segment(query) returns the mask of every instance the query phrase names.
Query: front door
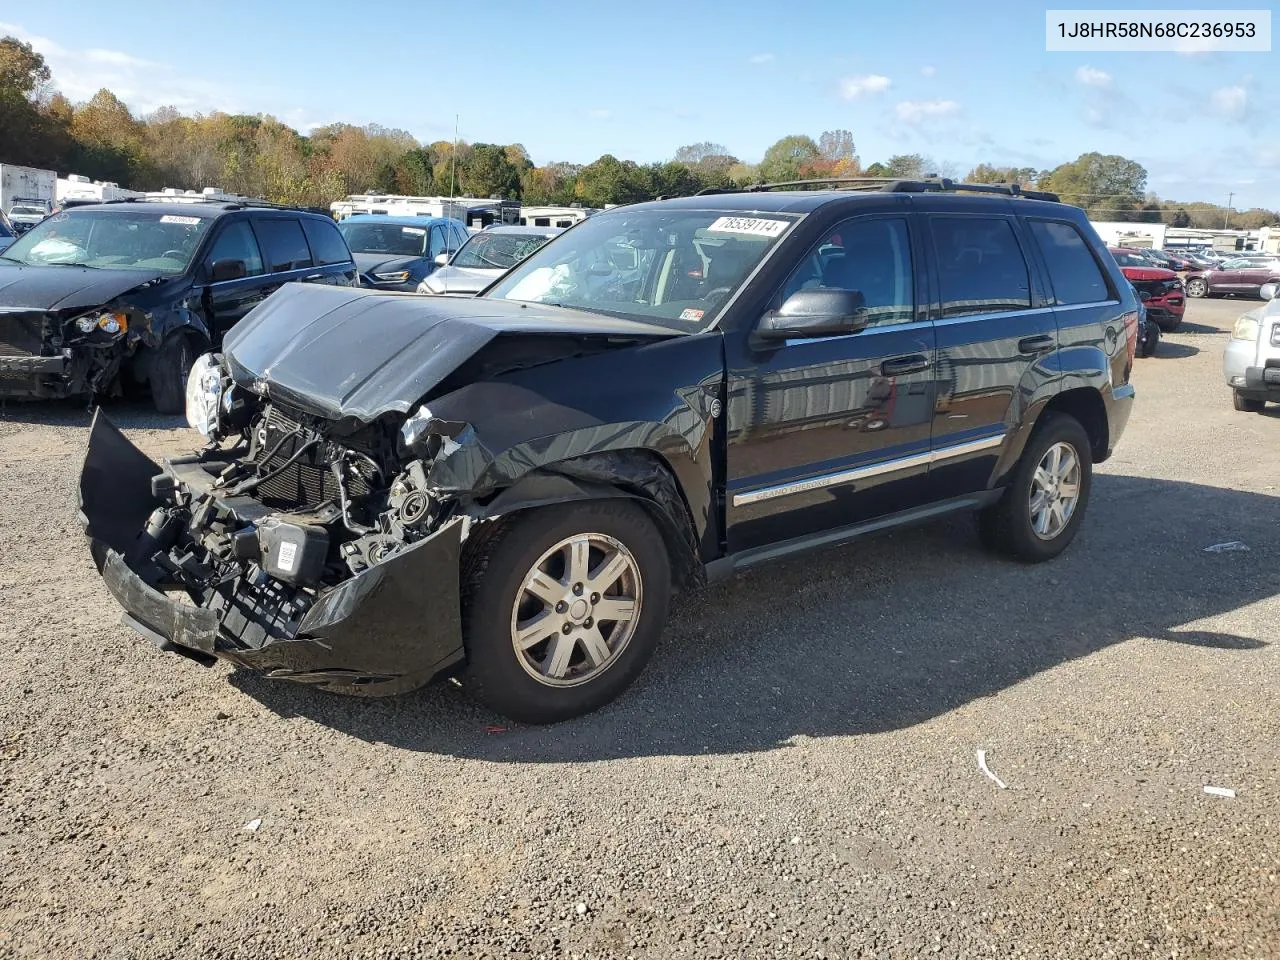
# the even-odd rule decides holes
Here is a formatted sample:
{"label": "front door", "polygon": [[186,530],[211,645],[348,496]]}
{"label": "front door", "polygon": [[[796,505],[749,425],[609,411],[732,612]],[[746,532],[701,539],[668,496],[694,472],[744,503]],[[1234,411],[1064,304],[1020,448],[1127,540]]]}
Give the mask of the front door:
{"label": "front door", "polygon": [[276,285],[270,283],[257,240],[247,220],[233,220],[223,224],[214,240],[204,266],[205,276],[211,276],[212,264],[220,260],[238,260],[245,264],[245,276],[239,279],[210,283],[205,293],[205,308],[214,345],[218,345],[227,331],[267,296]]}
{"label": "front door", "polygon": [[728,338],[727,483],[726,517],[730,552],[737,552],[846,526],[920,504],[925,494],[932,410],[935,348],[933,326],[918,315],[913,227],[908,215],[862,216],[837,223],[810,251],[772,300],[774,309],[794,292],[814,286],[860,290],[868,307],[868,326],[857,334],[753,346],[746,330]]}
{"label": "front door", "polygon": [[1056,378],[1057,325],[1054,313],[1035,281],[1017,218],[993,213],[927,215],[937,286],[937,394],[932,429],[932,462],[929,481],[929,499],[943,500],[987,489],[1010,429],[1022,421],[1023,406],[1040,393],[1039,385]]}

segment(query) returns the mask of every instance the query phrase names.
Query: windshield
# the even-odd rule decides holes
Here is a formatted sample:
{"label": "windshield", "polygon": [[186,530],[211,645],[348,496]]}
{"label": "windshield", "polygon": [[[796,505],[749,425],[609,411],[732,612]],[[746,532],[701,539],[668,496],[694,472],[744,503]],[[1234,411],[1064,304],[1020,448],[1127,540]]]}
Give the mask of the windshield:
{"label": "windshield", "polygon": [[547,243],[550,237],[541,235],[487,232],[474,235],[462,247],[451,262],[453,267],[506,270],[516,265]]}
{"label": "windshield", "polygon": [[725,215],[723,211],[660,208],[622,209],[593,216],[536,252],[494,285],[485,296],[492,298],[554,305],[661,323],[672,328],[690,332],[705,329],[721,308],[797,219],[784,214]]}
{"label": "windshield", "polygon": [[427,228],[388,223],[348,223],[338,226],[352,252],[357,253],[377,253],[398,256],[415,257],[423,255],[426,247]]}
{"label": "windshield", "polygon": [[35,226],[3,253],[7,259],[33,265],[53,264],[143,270],[163,275],[176,275],[185,271],[211,221],[202,217],[128,211],[82,210],[54,214]]}
{"label": "windshield", "polygon": [[26,215],[24,216],[34,215],[43,216],[47,211],[43,207],[31,205],[22,205],[16,204],[10,207],[9,216],[18,215]]}
{"label": "windshield", "polygon": [[1150,267],[1154,265],[1150,260],[1140,255],[1129,253],[1113,251],[1113,256],[1117,263],[1123,266],[1146,267]]}

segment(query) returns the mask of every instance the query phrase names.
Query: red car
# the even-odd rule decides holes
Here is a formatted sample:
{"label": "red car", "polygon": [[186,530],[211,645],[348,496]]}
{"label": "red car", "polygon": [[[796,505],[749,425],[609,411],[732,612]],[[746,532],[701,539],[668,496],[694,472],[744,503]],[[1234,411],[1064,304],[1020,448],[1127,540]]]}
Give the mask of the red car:
{"label": "red car", "polygon": [[1185,310],[1185,294],[1182,282],[1174,271],[1152,265],[1148,259],[1137,252],[1126,248],[1108,247],[1124,275],[1138,291],[1146,306],[1149,319],[1153,321],[1164,331],[1171,332],[1181,324]]}
{"label": "red car", "polygon": [[1268,283],[1280,283],[1280,257],[1239,257],[1225,261],[1216,268],[1195,271],[1186,277],[1186,292],[1191,297],[1203,297],[1218,294],[1240,294],[1258,298],[1260,287]]}

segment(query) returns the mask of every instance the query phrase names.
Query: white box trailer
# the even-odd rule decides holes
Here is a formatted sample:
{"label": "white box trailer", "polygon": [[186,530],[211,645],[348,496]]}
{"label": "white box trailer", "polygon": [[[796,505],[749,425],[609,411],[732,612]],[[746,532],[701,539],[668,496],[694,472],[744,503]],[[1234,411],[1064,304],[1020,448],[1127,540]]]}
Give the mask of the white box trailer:
{"label": "white box trailer", "polygon": [[[51,211],[56,199],[57,176],[55,171],[9,164],[0,164],[0,208],[16,227],[30,226]],[[12,210],[16,206],[23,212],[16,213]]]}
{"label": "white box trailer", "polygon": [[346,199],[332,203],[330,209],[335,219],[342,220],[349,216],[360,214],[376,215],[445,217],[457,220],[470,227],[483,227],[494,223],[515,224],[520,222],[520,202],[488,198],[388,195],[373,194],[369,195],[349,195]]}
{"label": "white box trailer", "polygon": [[117,183],[106,181],[94,181],[83,175],[70,174],[65,178],[58,178],[56,185],[56,202],[60,205],[68,201],[111,201],[128,199],[143,196],[142,192],[120,187]]}

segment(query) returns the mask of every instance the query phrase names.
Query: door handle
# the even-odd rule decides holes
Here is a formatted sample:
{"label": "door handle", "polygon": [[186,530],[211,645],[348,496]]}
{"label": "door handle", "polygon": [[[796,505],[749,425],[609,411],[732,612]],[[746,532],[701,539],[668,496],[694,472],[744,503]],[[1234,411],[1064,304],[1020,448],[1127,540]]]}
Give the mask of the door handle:
{"label": "door handle", "polygon": [[323,279],[324,274],[320,273],[309,275],[303,278],[303,281],[306,282],[318,280]]}
{"label": "door handle", "polygon": [[899,376],[921,371],[928,369],[931,365],[930,360],[924,354],[916,354],[885,360],[880,366],[881,376]]}
{"label": "door handle", "polygon": [[1018,349],[1020,353],[1033,355],[1051,351],[1056,345],[1056,339],[1049,335],[1038,335],[1021,339],[1018,343]]}

